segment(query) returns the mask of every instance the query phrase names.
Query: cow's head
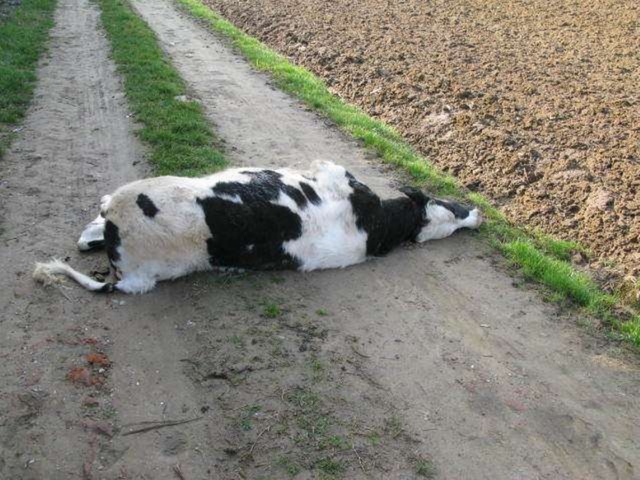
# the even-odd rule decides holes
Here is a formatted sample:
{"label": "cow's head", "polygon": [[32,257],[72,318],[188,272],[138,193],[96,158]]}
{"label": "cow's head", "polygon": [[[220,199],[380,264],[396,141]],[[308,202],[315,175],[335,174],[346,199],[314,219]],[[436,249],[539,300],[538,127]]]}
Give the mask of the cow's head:
{"label": "cow's head", "polygon": [[437,199],[428,197],[421,190],[411,187],[404,187],[399,190],[409,197],[412,201],[421,211],[421,223],[419,232],[416,236],[416,241],[423,242],[428,240],[444,238],[450,235],[456,230],[460,228],[478,228],[482,223],[483,219],[478,209],[460,204],[454,201]]}

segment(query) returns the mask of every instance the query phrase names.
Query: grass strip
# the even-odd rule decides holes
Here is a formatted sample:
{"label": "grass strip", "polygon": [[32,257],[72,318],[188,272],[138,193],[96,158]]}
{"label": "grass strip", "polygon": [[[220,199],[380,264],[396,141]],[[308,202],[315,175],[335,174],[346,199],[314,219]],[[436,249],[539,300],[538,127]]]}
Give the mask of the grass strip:
{"label": "grass strip", "polygon": [[0,158],[8,146],[13,136],[13,132],[18,124],[22,121],[32,96],[36,83],[36,70],[39,57],[45,50],[49,30],[53,25],[53,14],[56,4],[56,0],[23,0],[20,4],[7,13],[7,17],[0,21]]}
{"label": "grass strip", "polygon": [[129,4],[122,0],[99,0],[102,13],[102,22],[107,32],[112,48],[112,56],[124,80],[124,86],[131,110],[142,128],[137,133],[150,147],[149,160],[157,175],[169,175],[194,176],[213,172],[225,166],[226,162],[221,152],[214,147],[215,138],[198,102],[186,100],[186,87],[182,79],[164,55],[152,30],[132,10]]}
{"label": "grass strip", "polygon": [[614,312],[620,303],[618,296],[606,293],[587,275],[576,270],[569,262],[571,255],[579,251],[586,253],[577,243],[559,240],[540,233],[513,226],[504,217],[483,195],[464,191],[454,178],[439,171],[417,152],[391,127],[370,117],[359,109],[344,102],[328,90],[324,82],[307,70],[292,64],[284,57],[242,31],[198,0],[175,0],[189,13],[229,39],[255,68],[270,73],[279,88],[297,97],[373,150],[386,162],[405,169],[413,178],[417,184],[425,187],[439,195],[452,196],[475,204],[481,207],[487,220],[481,229],[482,234],[515,265],[519,266],[526,277],[550,288],[558,299],[570,299],[610,325],[614,334],[640,347],[640,317],[637,310],[621,319]]}

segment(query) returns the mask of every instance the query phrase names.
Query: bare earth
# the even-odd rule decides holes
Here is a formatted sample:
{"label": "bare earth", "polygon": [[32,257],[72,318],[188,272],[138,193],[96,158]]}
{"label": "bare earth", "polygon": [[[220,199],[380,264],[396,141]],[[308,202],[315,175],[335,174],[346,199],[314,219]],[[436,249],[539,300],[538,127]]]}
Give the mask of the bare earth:
{"label": "bare earth", "polygon": [[243,29],[321,76],[335,92],[398,128],[431,162],[457,176],[466,187],[486,193],[515,223],[538,227],[561,238],[580,241],[593,251],[592,264],[602,276],[640,275],[640,60],[640,3],[635,0],[542,0],[502,2],[455,0],[441,2],[369,0],[313,1],[281,0],[206,0],[213,7]]}
{"label": "bare earth", "polygon": [[[122,182],[147,174],[139,167],[145,153],[136,140],[93,1],[61,0],[48,56],[41,64],[39,89],[23,130],[2,164],[0,319],[0,478],[17,479],[150,479],[325,478],[329,472],[343,478],[414,479],[419,461],[431,460],[441,479],[633,479],[640,473],[639,364],[614,345],[576,326],[576,319],[561,313],[505,273],[498,260],[469,232],[419,247],[406,246],[385,257],[346,270],[311,273],[252,273],[228,276],[202,274],[163,284],[147,296],[95,295],[69,283],[44,290],[29,279],[33,261],[57,255],[86,271],[105,269],[104,255],[82,255],[75,251],[76,236],[94,214],[100,196]],[[236,164],[304,166],[317,157],[340,161],[380,192],[390,192],[387,178],[356,144],[275,89],[224,44],[181,14],[166,0],[136,0],[134,5],[150,26],[225,141],[229,156]],[[155,421],[194,420],[140,433]]]}

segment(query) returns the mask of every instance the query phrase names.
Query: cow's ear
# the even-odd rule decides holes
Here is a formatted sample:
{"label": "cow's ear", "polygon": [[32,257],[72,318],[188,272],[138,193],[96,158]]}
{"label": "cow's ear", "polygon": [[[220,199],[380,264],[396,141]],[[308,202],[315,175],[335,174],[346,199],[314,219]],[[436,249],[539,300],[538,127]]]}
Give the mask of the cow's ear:
{"label": "cow's ear", "polygon": [[398,190],[403,193],[413,201],[420,207],[425,207],[428,202],[429,202],[430,198],[425,195],[422,191],[416,188],[408,186],[404,186]]}

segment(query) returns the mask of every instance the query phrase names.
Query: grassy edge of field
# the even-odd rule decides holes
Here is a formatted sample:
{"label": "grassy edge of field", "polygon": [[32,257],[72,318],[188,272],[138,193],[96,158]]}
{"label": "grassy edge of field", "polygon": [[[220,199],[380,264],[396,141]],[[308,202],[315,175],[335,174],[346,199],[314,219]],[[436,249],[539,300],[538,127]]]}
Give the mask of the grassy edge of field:
{"label": "grassy edge of field", "polygon": [[610,326],[612,335],[627,341],[640,348],[640,314],[622,303],[619,295],[606,293],[585,273],[578,271],[570,262],[571,255],[577,252],[586,253],[579,243],[555,239],[549,236],[514,226],[481,194],[464,191],[454,178],[439,171],[417,152],[391,127],[370,117],[359,109],[346,103],[329,91],[324,82],[304,68],[293,65],[283,56],[277,53],[256,39],[246,34],[198,0],[176,0],[176,2],[195,18],[205,22],[215,31],[227,37],[255,68],[270,73],[279,88],[297,97],[313,109],[329,118],[342,129],[363,142],[365,146],[373,150],[386,162],[400,167],[408,172],[418,185],[426,187],[439,195],[450,196],[479,205],[487,219],[481,230],[484,237],[511,262],[520,268],[525,277],[540,283],[552,290],[554,300],[570,300]]}
{"label": "grassy edge of field", "polygon": [[145,22],[135,14],[126,0],[98,0],[101,10],[101,20],[110,41],[112,57],[122,77],[129,107],[140,127],[136,134],[149,146],[148,159],[156,175],[170,175],[193,176],[214,172],[227,165],[222,153],[215,146],[216,139],[199,103],[188,99],[186,85],[180,76],[168,60],[159,46],[155,35]]}
{"label": "grassy edge of field", "polygon": [[54,25],[53,16],[57,0],[23,0],[0,24],[0,93],[0,159],[14,136],[14,131],[23,119],[32,97],[37,79],[36,72],[39,58],[46,49],[49,30]]}

